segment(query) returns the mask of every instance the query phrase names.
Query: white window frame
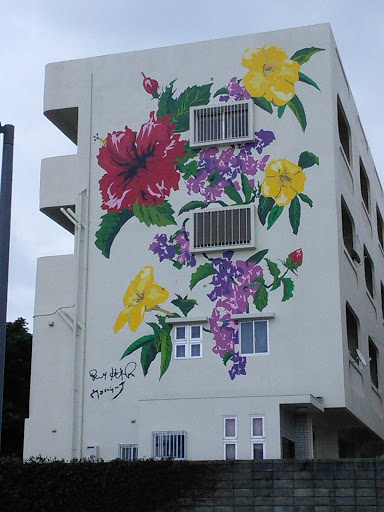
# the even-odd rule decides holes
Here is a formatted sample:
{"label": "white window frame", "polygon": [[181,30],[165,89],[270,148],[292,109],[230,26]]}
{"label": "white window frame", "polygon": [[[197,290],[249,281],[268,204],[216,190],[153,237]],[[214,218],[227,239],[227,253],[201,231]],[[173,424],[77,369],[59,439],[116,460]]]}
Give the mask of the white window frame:
{"label": "white window frame", "polygon": [[[152,431],[152,457],[157,460],[164,458],[172,458],[175,460],[185,460],[187,457],[187,431]],[[183,447],[183,454],[179,453],[177,443],[177,438],[180,436],[184,438]],[[164,453],[164,449],[163,440],[168,441],[168,448],[170,447],[170,453]],[[155,441],[158,440],[158,443]]]}
{"label": "white window frame", "polygon": [[[237,421],[237,416],[224,416],[223,419],[223,456],[224,460],[232,460],[226,458],[226,446],[229,445],[234,445],[235,449],[235,459],[233,460],[237,460],[237,438],[238,434]],[[235,434],[234,436],[230,436],[226,435],[226,421],[229,420],[235,420]]]}
{"label": "white window frame", "polygon": [[[190,250],[194,253],[223,250],[238,249],[247,249],[256,247],[255,216],[255,208],[254,204],[250,204],[246,205],[236,205],[232,206],[202,209],[192,212],[193,218],[190,235]],[[210,218],[209,222],[212,223],[212,214],[216,214],[217,212],[222,214],[224,218],[220,220],[225,223],[221,230],[225,232],[222,242],[216,243],[212,239],[201,245],[197,243],[198,236],[196,232],[197,231],[198,219],[199,214],[203,214],[203,218],[209,217]],[[250,214],[245,216],[249,218],[249,222],[244,229],[249,233],[249,242],[240,243],[232,243],[226,240],[227,232],[227,217],[233,216],[233,211],[237,211],[240,210],[248,210]],[[211,225],[209,232],[213,233]],[[219,236],[216,231],[216,237],[218,240]],[[204,221],[208,223],[208,219]],[[232,234],[232,241],[234,237]]]}
{"label": "white window frame", "polygon": [[[253,460],[257,460],[259,459],[254,459],[254,445],[262,445],[263,449],[263,459],[265,459],[265,417],[262,415],[251,415],[250,418],[250,426],[251,448],[251,459]],[[255,435],[253,429],[253,420],[256,419],[261,419],[262,421],[262,435]]]}
{"label": "white window frame", "polygon": [[[138,459],[138,444],[126,444],[122,443],[118,445],[118,458],[122,460],[132,461]],[[128,456],[124,456],[124,452],[128,452]]]}
{"label": "white window frame", "polygon": [[[253,99],[234,102],[210,104],[212,105],[195,106],[190,108],[190,129],[191,133],[190,140],[190,147],[200,147],[216,145],[252,142],[255,140],[254,125],[254,110]],[[248,129],[243,136],[228,136],[228,131],[231,131],[231,121],[226,122],[237,111],[246,111],[247,118],[246,122]],[[198,119],[199,112],[203,115],[207,115],[207,118],[211,114],[212,122],[208,128],[206,136],[198,138],[199,123]],[[221,138],[211,136],[211,131],[215,131],[215,124],[213,120],[215,116],[221,126]]]}
{"label": "white window frame", "polygon": [[[244,357],[262,356],[269,355],[269,323],[268,319],[262,318],[264,319],[247,319],[243,321],[239,321],[240,333],[239,341],[240,349],[240,355]],[[266,322],[267,328],[267,350],[264,352],[256,352],[256,351],[249,353],[243,353],[242,350],[242,334],[243,324],[248,323],[252,323],[253,325],[253,347],[255,351],[255,346],[254,325],[255,323],[259,323],[261,322]]]}
{"label": "white window frame", "polygon": [[[177,323],[174,327],[173,331],[174,349],[174,358],[179,360],[192,359],[201,359],[203,356],[203,328],[202,324],[198,323],[189,323],[181,324]],[[200,327],[200,338],[192,338],[192,327]],[[180,327],[185,329],[185,339],[177,338],[177,331]],[[181,346],[185,346],[185,356],[181,357],[177,355],[177,347]],[[197,356],[192,354],[192,347],[198,345],[199,345],[200,349],[200,354]]]}

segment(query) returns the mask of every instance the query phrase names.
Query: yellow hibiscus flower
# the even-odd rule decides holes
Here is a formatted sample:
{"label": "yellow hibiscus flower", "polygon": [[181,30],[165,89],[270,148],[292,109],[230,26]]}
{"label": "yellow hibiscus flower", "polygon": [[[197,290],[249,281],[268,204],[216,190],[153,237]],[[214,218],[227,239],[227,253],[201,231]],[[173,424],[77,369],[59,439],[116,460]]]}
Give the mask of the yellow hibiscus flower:
{"label": "yellow hibiscus flower", "polygon": [[132,331],[135,332],[144,319],[145,311],[155,309],[157,305],[167,300],[169,296],[169,292],[164,288],[154,283],[153,266],[145,266],[138,274],[135,279],[131,281],[125,294],[122,299],[124,307],[117,318],[113,329],[116,334],[127,322]]}
{"label": "yellow hibiscus flower", "polygon": [[243,66],[251,70],[243,77],[243,83],[250,94],[254,97],[263,97],[277,106],[282,106],[289,102],[295,95],[295,89],[294,85],[299,79],[300,64],[297,62],[288,58],[286,52],[274,45],[267,44],[262,48],[248,48],[243,55],[242,62]]}
{"label": "yellow hibiscus flower", "polygon": [[261,192],[264,197],[270,197],[274,198],[275,202],[278,206],[285,206],[298,194],[303,192],[306,176],[301,167],[285,159],[281,159],[279,160],[270,162],[265,170],[265,177],[261,185]]}

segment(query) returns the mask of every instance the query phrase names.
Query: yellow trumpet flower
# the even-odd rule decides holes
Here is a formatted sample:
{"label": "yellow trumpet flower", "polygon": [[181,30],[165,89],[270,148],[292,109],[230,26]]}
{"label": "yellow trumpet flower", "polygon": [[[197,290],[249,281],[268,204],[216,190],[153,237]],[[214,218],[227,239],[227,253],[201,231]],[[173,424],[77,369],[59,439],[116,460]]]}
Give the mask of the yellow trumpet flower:
{"label": "yellow trumpet flower", "polygon": [[303,192],[306,176],[301,167],[285,159],[281,159],[279,160],[270,162],[265,170],[265,177],[261,185],[261,192],[264,197],[270,197],[274,198],[275,202],[278,206],[285,206],[298,194]]}
{"label": "yellow trumpet flower", "polygon": [[135,279],[131,281],[122,299],[124,307],[117,317],[113,330],[116,334],[127,322],[131,330],[135,332],[142,322],[146,311],[155,309],[162,310],[156,306],[169,298],[169,292],[164,288],[154,283],[153,266],[145,266],[138,274]]}
{"label": "yellow trumpet flower", "polygon": [[288,58],[286,52],[274,45],[267,44],[262,48],[248,48],[243,55],[242,62],[243,66],[251,70],[243,77],[243,84],[252,97],[263,97],[277,106],[282,106],[289,102],[295,95],[295,89],[294,85],[299,79],[300,64],[297,62]]}

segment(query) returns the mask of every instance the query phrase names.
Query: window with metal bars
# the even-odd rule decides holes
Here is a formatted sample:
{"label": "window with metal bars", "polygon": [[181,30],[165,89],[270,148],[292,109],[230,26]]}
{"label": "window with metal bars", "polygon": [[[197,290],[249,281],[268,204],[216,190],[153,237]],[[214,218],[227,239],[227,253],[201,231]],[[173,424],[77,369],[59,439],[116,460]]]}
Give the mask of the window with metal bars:
{"label": "window with metal bars", "polygon": [[252,210],[251,204],[246,206],[231,208],[227,208],[220,210],[210,210],[194,212],[194,225],[192,249],[196,251],[201,250],[205,251],[210,249],[226,247],[237,247],[241,246],[250,247],[254,246]]}
{"label": "window with metal bars", "polygon": [[207,106],[191,107],[190,111],[191,129],[191,134],[190,146],[195,147],[216,144],[254,141],[253,116],[253,105],[252,100],[246,100],[233,103]]}
{"label": "window with metal bars", "polygon": [[152,433],[152,454],[153,458],[158,459],[165,458],[182,459],[186,458],[186,431],[156,431]]}
{"label": "window with metal bars", "polygon": [[118,458],[124,460],[132,461],[138,459],[138,445],[136,444],[119,444],[119,449]]}

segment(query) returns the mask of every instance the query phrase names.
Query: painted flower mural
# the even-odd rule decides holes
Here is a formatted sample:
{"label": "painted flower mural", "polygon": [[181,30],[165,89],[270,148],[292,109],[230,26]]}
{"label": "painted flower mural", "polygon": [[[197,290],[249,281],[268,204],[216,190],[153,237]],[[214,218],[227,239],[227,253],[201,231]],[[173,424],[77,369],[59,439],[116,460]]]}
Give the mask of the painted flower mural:
{"label": "painted flower mural", "polygon": [[[323,49],[314,47],[298,50],[289,58],[286,51],[274,45],[267,45],[262,48],[247,48],[241,62],[249,70],[243,78],[232,77],[227,84],[212,94],[212,84],[193,85],[176,95],[175,79],[161,89],[157,80],[142,73],[142,86],[158,107],[150,112],[149,120],[136,132],[126,126],[124,130],[109,132],[105,138],[95,137],[101,144],[97,158],[98,164],[106,173],[100,178],[101,207],[104,211],[94,245],[109,259],[114,240],[126,222],[134,219],[148,227],[157,226],[162,228],[153,238],[148,250],[162,263],[169,262],[176,269],[188,273],[189,285],[188,293],[198,290],[198,297],[204,294],[212,305],[209,318],[209,330],[213,338],[212,351],[220,357],[226,367],[231,380],[247,373],[247,357],[241,355],[238,323],[232,316],[251,312],[253,308],[261,312],[267,307],[271,293],[280,293],[281,302],[291,300],[295,286],[294,279],[303,263],[303,250],[297,249],[275,262],[267,257],[268,249],[260,250],[245,260],[238,259],[233,251],[215,253],[215,257],[193,253],[190,245],[189,212],[211,207],[222,208],[255,204],[260,227],[272,228],[287,207],[293,235],[298,235],[301,219],[301,203],[313,208],[313,200],[303,192],[311,183],[307,169],[319,165],[319,158],[309,151],[300,152],[296,163],[277,153],[275,132],[258,127],[252,142],[200,149],[191,148],[181,134],[188,131],[190,107],[208,105],[216,96],[220,102],[233,102],[251,99],[256,107],[272,114],[276,108],[279,119],[289,107],[304,131],[307,123],[304,107],[297,95],[299,81],[320,90],[313,80],[302,73],[302,65]],[[116,334],[126,326],[134,333],[142,325],[148,312],[152,319],[145,324],[153,331],[133,341],[122,354],[123,358],[140,349],[142,370],[145,376],[157,354],[161,354],[160,379],[167,370],[172,358],[171,317],[187,316],[198,304],[195,298],[177,294],[170,302],[175,309],[171,312],[159,305],[169,300],[170,292],[154,281],[153,266],[147,265],[132,279],[123,297],[123,308],[117,317],[113,330]],[[180,188],[190,199],[175,212],[173,197]]]}
{"label": "painted flower mural", "polygon": [[289,58],[287,53],[276,45],[268,44],[261,48],[249,48],[245,50],[242,59],[243,66],[249,70],[242,78],[232,77],[227,86],[221,88],[215,92],[214,97],[219,96],[219,101],[238,101],[251,98],[256,106],[273,115],[275,106],[279,119],[283,116],[287,107],[291,110],[304,132],[307,126],[305,109],[297,94],[297,86],[299,82],[309,85],[320,91],[319,85],[302,71],[302,66],[310,60],[312,56],[324,50],[322,48],[312,47],[304,48],[297,51]]}
{"label": "painted flower mural", "polygon": [[296,196],[304,191],[304,187],[306,176],[301,167],[285,159],[270,162],[266,168],[265,173],[265,177],[261,185],[261,192],[264,197],[272,197],[278,206],[286,206]]}
{"label": "painted flower mural", "polygon": [[139,206],[157,205],[162,204],[165,198],[169,196],[171,189],[178,190],[180,176],[175,167],[175,160],[184,156],[185,151],[184,146],[186,141],[180,141],[180,135],[173,132],[173,127],[168,116],[156,121],[155,113],[151,111],[149,121],[141,127],[139,134],[126,127],[124,132],[115,132],[107,135],[106,141],[99,150],[98,163],[106,172],[99,182],[103,201],[102,208],[106,210],[119,212],[124,208],[132,208],[136,202]]}
{"label": "painted flower mural", "polygon": [[154,283],[153,267],[146,265],[138,274],[135,279],[131,281],[122,299],[124,307],[117,318],[113,329],[116,334],[127,322],[130,329],[135,332],[144,320],[145,311],[160,310],[159,305],[167,300],[169,296],[169,292],[164,288]]}
{"label": "painted flower mural", "polygon": [[268,44],[261,48],[248,48],[243,55],[242,62],[243,66],[250,70],[243,78],[243,83],[246,89],[252,97],[263,97],[268,101],[277,106],[282,106],[288,103],[295,95],[295,84],[299,79],[300,64],[295,60],[289,59],[285,51],[274,45]]}

